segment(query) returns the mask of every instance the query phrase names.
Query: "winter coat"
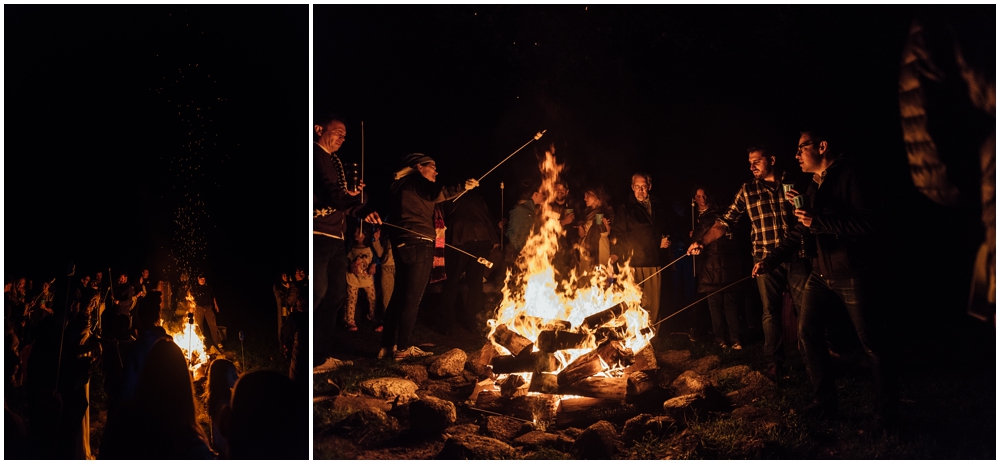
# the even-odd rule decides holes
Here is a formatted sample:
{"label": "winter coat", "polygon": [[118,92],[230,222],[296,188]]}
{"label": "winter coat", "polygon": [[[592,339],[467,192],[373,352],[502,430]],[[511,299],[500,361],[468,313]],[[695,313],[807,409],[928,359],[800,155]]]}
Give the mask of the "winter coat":
{"label": "winter coat", "polygon": [[[718,239],[707,245],[696,258],[697,284],[697,291],[701,293],[708,293],[719,289],[741,278],[739,263],[739,248],[733,239],[731,233],[727,233]],[[692,239],[698,242],[711,229],[724,212],[721,208],[710,207],[707,211],[698,213],[697,224]]]}
{"label": "winter coat", "polygon": [[650,196],[652,214],[647,213],[646,208],[632,195],[627,202],[616,212],[614,221],[611,225],[610,237],[612,244],[612,253],[619,257],[619,263],[631,259],[630,267],[652,267],[659,266],[660,245],[662,236],[667,233],[666,214],[657,198]]}

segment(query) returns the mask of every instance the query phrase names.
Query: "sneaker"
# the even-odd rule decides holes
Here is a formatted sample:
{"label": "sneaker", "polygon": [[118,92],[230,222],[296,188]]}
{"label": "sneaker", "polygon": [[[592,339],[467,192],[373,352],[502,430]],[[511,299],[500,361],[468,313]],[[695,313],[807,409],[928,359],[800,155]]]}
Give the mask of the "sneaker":
{"label": "sneaker", "polygon": [[395,346],[391,348],[384,348],[386,347],[381,348],[378,354],[377,358],[381,360],[381,359],[385,359],[394,356],[395,350]]}
{"label": "sneaker", "polygon": [[333,371],[341,367],[351,365],[354,363],[351,361],[342,361],[331,357],[326,359],[326,360],[322,365],[314,367],[313,372],[316,375],[325,373]]}
{"label": "sneaker", "polygon": [[717,346],[722,349],[727,349],[728,347],[724,340],[718,339],[716,342]]}
{"label": "sneaker", "polygon": [[353,323],[348,323],[347,326],[347,330],[351,332],[355,332],[358,330],[357,326]]}
{"label": "sneaker", "polygon": [[738,351],[743,349],[743,348],[740,343],[741,342],[734,342],[732,345],[732,349]]}
{"label": "sneaker", "polygon": [[395,360],[398,361],[403,360],[409,358],[421,357],[425,357],[433,355],[433,353],[426,352],[422,350],[416,346],[412,346],[404,350],[399,351],[395,351],[394,356]]}

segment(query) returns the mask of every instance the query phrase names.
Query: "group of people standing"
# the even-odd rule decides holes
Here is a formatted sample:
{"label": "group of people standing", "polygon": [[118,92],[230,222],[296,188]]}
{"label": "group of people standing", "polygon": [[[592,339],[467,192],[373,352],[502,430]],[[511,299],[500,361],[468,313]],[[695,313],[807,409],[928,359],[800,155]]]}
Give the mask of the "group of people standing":
{"label": "group of people standing", "polygon": [[[898,388],[886,357],[883,326],[874,307],[873,274],[867,246],[876,227],[865,179],[831,134],[820,131],[802,131],[795,158],[810,181],[794,183],[795,174],[777,168],[777,154],[767,147],[749,148],[748,159],[753,179],[742,185],[727,208],[710,201],[705,187],[694,190],[693,204],[697,208],[686,254],[696,256],[697,291],[707,297],[716,343],[725,348],[743,349],[735,289],[729,290],[730,284],[753,277],[760,295],[764,348],[770,362],[765,374],[778,381],[783,378],[787,340],[782,336],[782,293],[790,294],[798,315],[798,344],[814,387],[814,401],[798,411],[803,415],[830,416],[838,409],[826,338],[832,313],[847,312],[873,369],[879,406],[876,421],[881,425],[897,421]],[[573,204],[566,181],[557,181],[551,206],[566,232],[552,266],[565,278],[574,269],[579,276],[598,266],[629,264],[643,291],[642,304],[654,324],[660,320],[663,257],[673,244],[665,206],[650,193],[654,181],[648,173],[638,172],[631,177],[632,196],[617,208],[612,208],[602,186],[584,188],[583,205]],[[407,154],[391,188],[392,198],[386,209],[392,218],[392,249],[396,262],[397,298],[387,307],[379,357],[403,358],[428,355],[413,345],[411,336],[421,298],[431,279],[441,209],[434,207],[478,186],[474,179],[451,187],[436,183],[436,162],[426,154]],[[332,328],[341,303],[320,308],[324,300],[342,301],[347,293],[336,277],[348,274],[345,238],[345,217],[356,217],[377,225],[382,218],[368,206],[360,189],[348,190],[337,152],[346,135],[346,125],[334,116],[316,122],[314,216],[317,276],[325,273],[315,292],[317,360],[328,363],[320,371],[336,368],[339,362],[330,355],[333,349]],[[507,263],[513,263],[538,221],[539,206],[546,198],[537,181],[524,184],[519,202],[500,225],[507,240]],[[749,221],[754,266],[750,277],[742,269],[737,224],[743,217]],[[493,227],[487,227],[478,243],[462,243],[479,256],[488,256],[490,245],[496,246]]]}

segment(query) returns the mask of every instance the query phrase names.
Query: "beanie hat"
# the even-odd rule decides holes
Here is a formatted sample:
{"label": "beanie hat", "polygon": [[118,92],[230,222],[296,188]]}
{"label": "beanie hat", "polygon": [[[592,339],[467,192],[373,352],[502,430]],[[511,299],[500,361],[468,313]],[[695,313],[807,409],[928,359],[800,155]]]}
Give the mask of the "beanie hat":
{"label": "beanie hat", "polygon": [[402,160],[402,167],[415,167],[422,164],[435,161],[432,158],[424,154],[420,153],[411,153],[404,156]]}

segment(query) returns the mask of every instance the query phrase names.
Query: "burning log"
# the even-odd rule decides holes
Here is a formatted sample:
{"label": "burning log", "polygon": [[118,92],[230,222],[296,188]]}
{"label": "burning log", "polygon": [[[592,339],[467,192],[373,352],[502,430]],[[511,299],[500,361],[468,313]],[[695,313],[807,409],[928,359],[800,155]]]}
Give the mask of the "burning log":
{"label": "burning log", "polygon": [[655,384],[654,380],[646,372],[638,371],[628,375],[626,393],[629,396],[635,396],[644,393],[652,388]]}
{"label": "burning log", "polygon": [[508,329],[506,325],[499,325],[493,333],[493,341],[502,346],[515,355],[519,354],[526,347],[533,343],[528,339],[519,334]]}
{"label": "burning log", "polygon": [[528,391],[528,383],[520,376],[514,375],[510,375],[500,383],[500,395],[507,398],[513,398],[527,395]]}
{"label": "burning log", "polygon": [[610,408],[620,407],[624,402],[612,399],[600,398],[578,397],[580,398],[566,398],[561,400],[557,411],[556,424],[560,426],[579,423],[592,423],[602,419],[601,414]]}
{"label": "burning log", "polygon": [[540,351],[550,353],[561,350],[583,348],[588,340],[588,334],[558,330],[547,330],[540,332],[536,344]]}
{"label": "burning log", "polygon": [[519,356],[501,356],[493,359],[492,372],[496,374],[527,373],[544,372],[555,371],[558,367],[558,363],[554,355],[550,353],[540,352],[531,352],[529,348],[525,348]]}
{"label": "burning log", "polygon": [[484,391],[479,394],[475,404],[475,408],[528,421],[552,421],[555,417],[559,404],[558,397],[547,394],[524,396],[520,396],[512,399],[501,396],[500,392],[492,391]]}
{"label": "burning log", "polygon": [[559,391],[558,377],[554,374],[540,373],[533,374],[531,382],[529,386],[529,391],[538,393],[557,394]]}
{"label": "burning log", "polygon": [[651,344],[647,344],[646,346],[633,356],[633,363],[625,369],[626,375],[634,372],[654,370],[658,368],[657,362],[655,356],[655,352]]}
{"label": "burning log", "polygon": [[572,385],[559,388],[559,393],[566,395],[574,395],[605,399],[624,400],[626,396],[628,379],[624,377],[588,377]]}
{"label": "burning log", "polygon": [[610,366],[616,364],[619,357],[620,349],[617,343],[611,342],[600,346],[596,349],[581,356],[571,363],[561,372],[558,375],[560,385],[572,385],[605,369]]}
{"label": "burning log", "polygon": [[616,319],[626,312],[627,308],[624,303],[619,303],[619,304],[585,318],[581,326],[584,328],[595,329],[604,325]]}

